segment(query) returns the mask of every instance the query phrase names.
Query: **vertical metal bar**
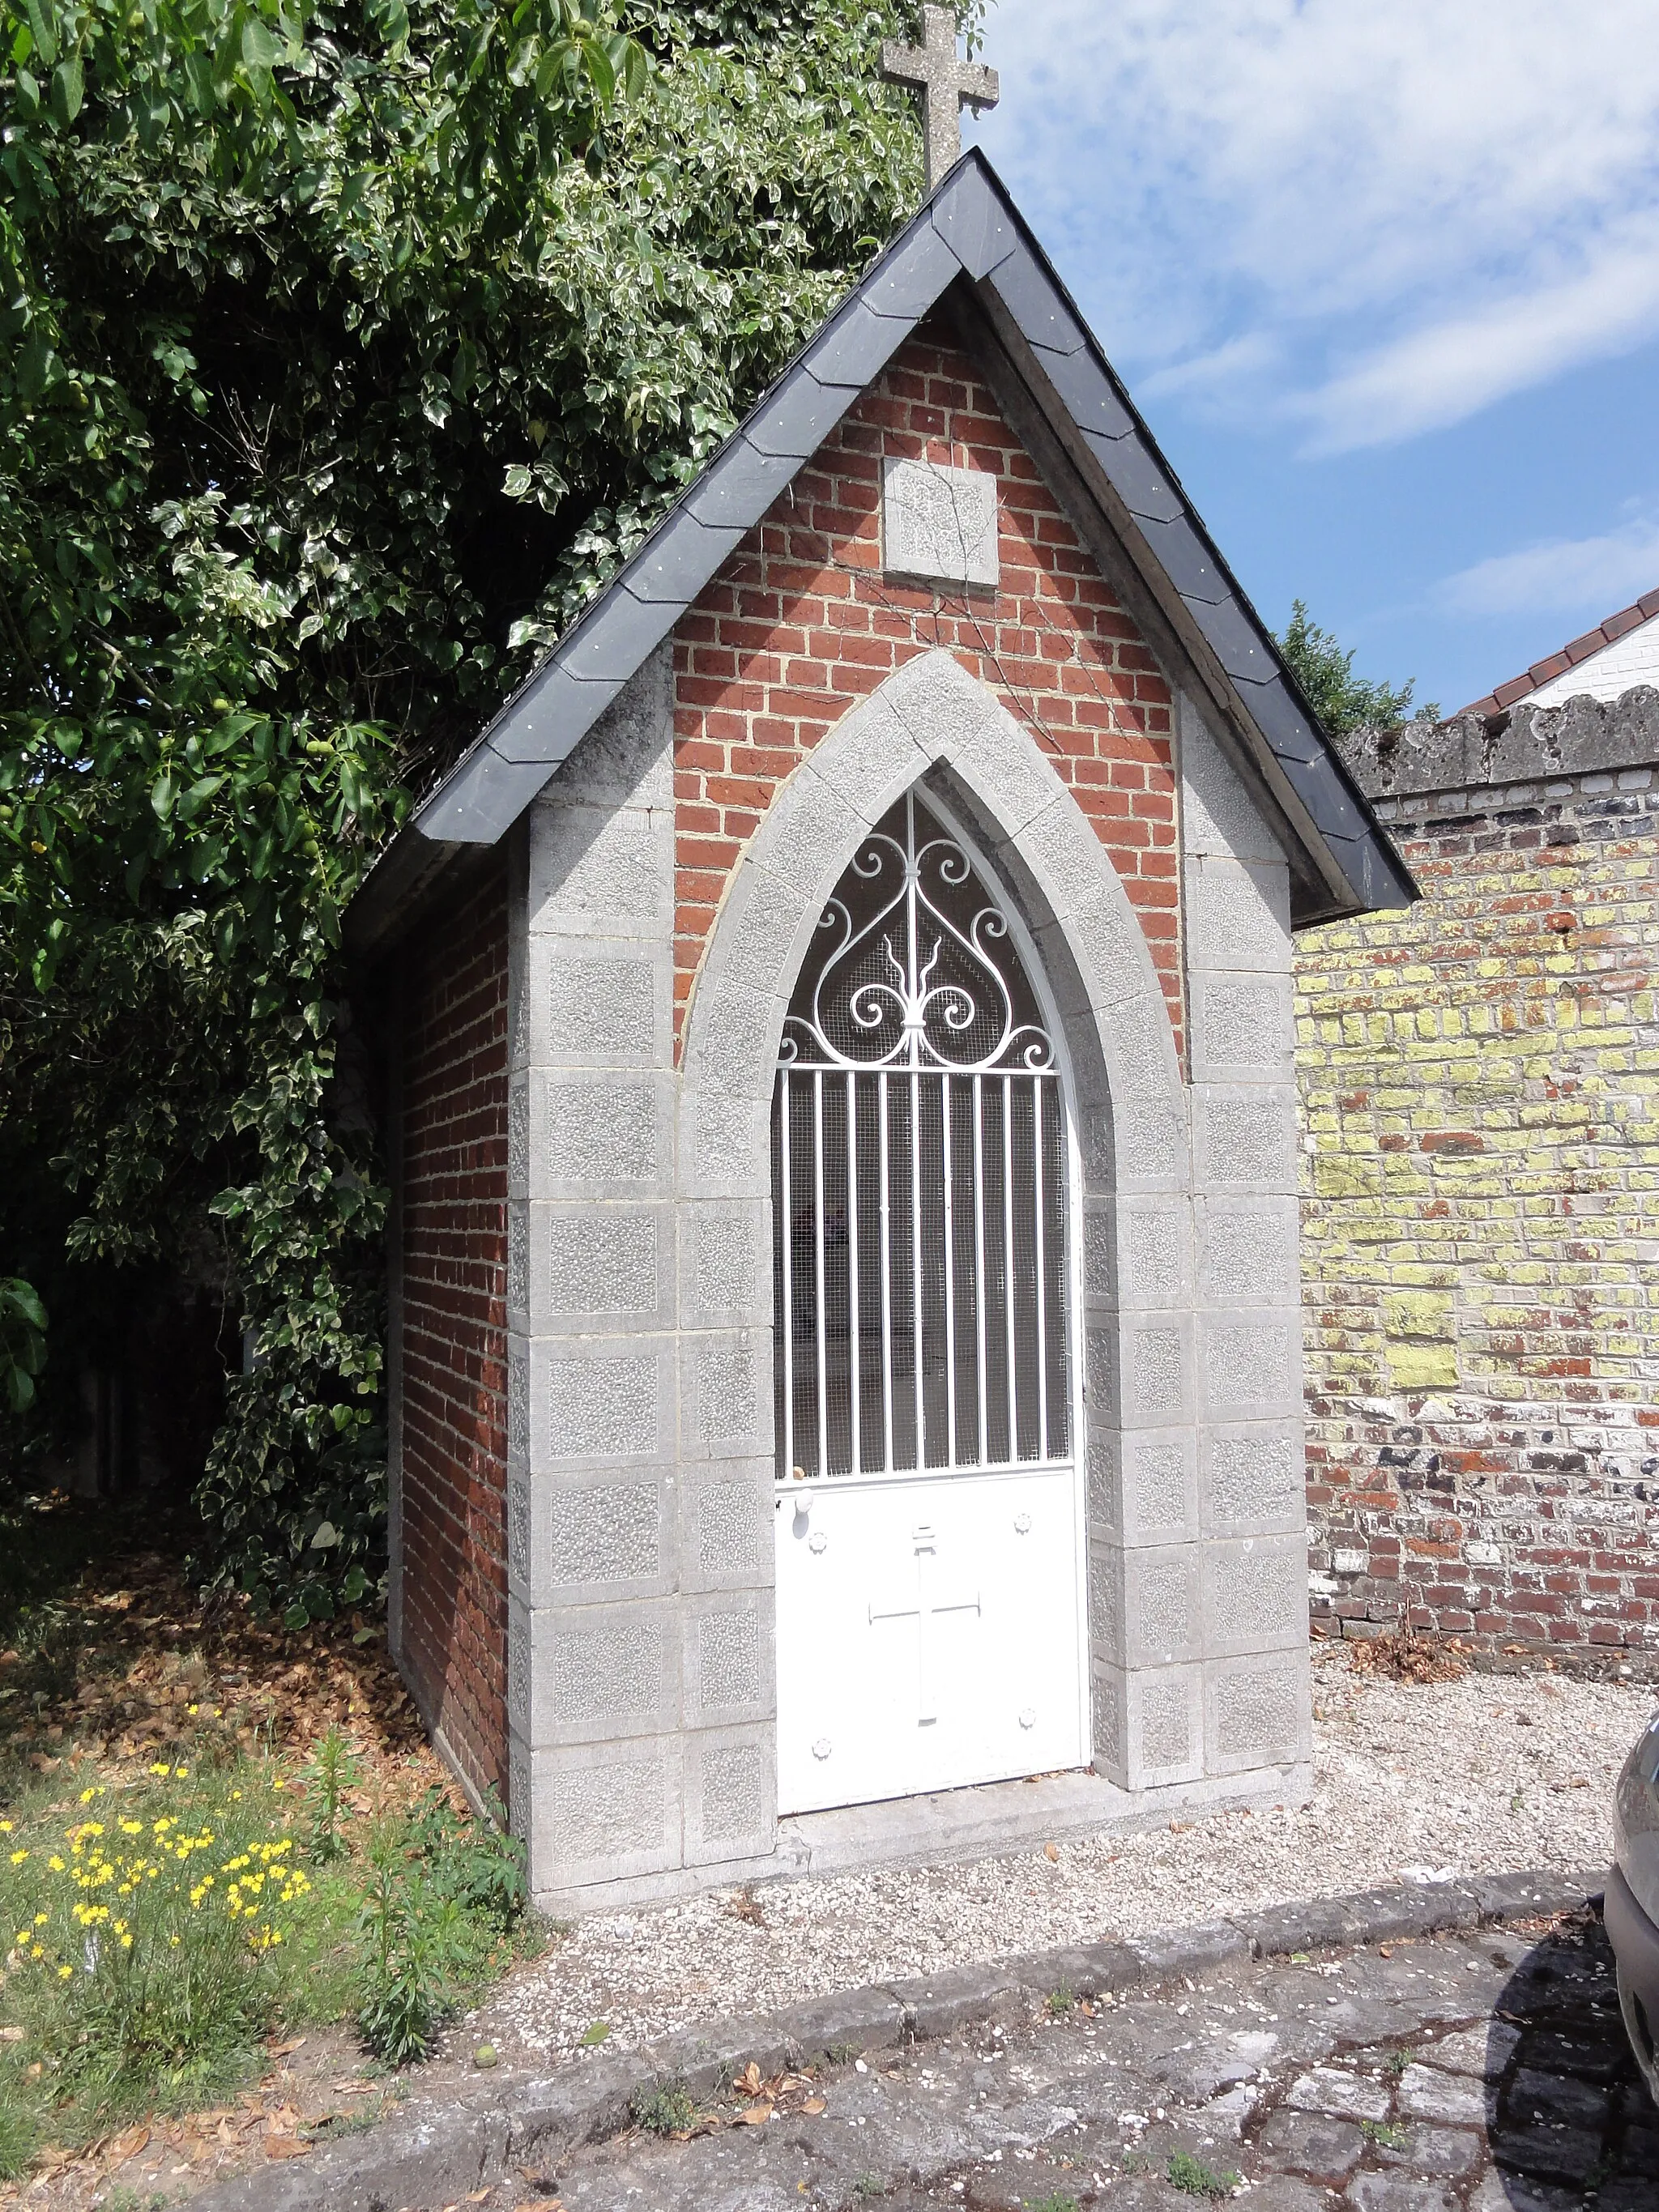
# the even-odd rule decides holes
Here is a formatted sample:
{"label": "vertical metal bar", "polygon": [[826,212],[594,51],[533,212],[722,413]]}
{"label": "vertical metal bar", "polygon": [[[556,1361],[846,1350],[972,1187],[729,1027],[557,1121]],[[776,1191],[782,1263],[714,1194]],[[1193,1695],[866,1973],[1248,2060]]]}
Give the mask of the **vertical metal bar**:
{"label": "vertical metal bar", "polygon": [[953,1471],[957,1465],[956,1343],[954,1286],[952,1119],[951,1078],[947,1072],[939,1078],[942,1119],[945,1267],[944,1285],[947,1416],[947,1463]]}
{"label": "vertical metal bar", "polygon": [[893,1426],[890,1207],[889,1128],[889,1089],[887,1071],[883,1070],[878,1076],[879,1171],[880,1176],[880,1264],[882,1294],[882,1341],[884,1469],[890,1473],[894,1468]]}
{"label": "vertical metal bar", "polygon": [[1036,1342],[1036,1378],[1039,1428],[1038,1458],[1045,1463],[1048,1457],[1048,1384],[1046,1361],[1046,1294],[1042,1127],[1044,1078],[1038,1075],[1032,1077],[1033,1152]]}
{"label": "vertical metal bar", "polygon": [[817,1474],[826,1478],[830,1472],[827,1419],[828,1415],[823,1148],[823,1075],[821,1071],[814,1073],[814,1144],[816,1339],[817,1419]]}
{"label": "vertical metal bar", "polygon": [[921,1090],[919,1073],[913,1068],[911,1074],[910,1126],[912,1287],[912,1322],[915,1437],[915,1465],[921,1469],[927,1465],[925,1443],[924,1333],[922,1276],[922,1258],[920,1107]]}
{"label": "vertical metal bar", "polygon": [[986,1306],[987,1289],[985,1232],[983,1124],[983,1078],[976,1074],[973,1079],[975,1242],[977,1407],[979,1446],[978,1462],[982,1468],[988,1458],[988,1354]]}
{"label": "vertical metal bar", "polygon": [[1008,1396],[1008,1456],[1011,1465],[1018,1461],[1015,1269],[1013,1222],[1012,1116],[1012,1077],[1003,1075],[1003,1117],[1006,1345]]}
{"label": "vertical metal bar", "polygon": [[857,1157],[857,1075],[850,1070],[846,1078],[847,1112],[847,1204],[849,1298],[849,1381],[851,1429],[851,1470],[855,1475],[861,1473],[861,1355],[859,1268]]}
{"label": "vertical metal bar", "polygon": [[794,1256],[793,1235],[791,1079],[787,1066],[781,1073],[780,1127],[783,1307],[784,1366],[784,1481],[793,1480],[794,1461],[794,1405],[793,1283]]}

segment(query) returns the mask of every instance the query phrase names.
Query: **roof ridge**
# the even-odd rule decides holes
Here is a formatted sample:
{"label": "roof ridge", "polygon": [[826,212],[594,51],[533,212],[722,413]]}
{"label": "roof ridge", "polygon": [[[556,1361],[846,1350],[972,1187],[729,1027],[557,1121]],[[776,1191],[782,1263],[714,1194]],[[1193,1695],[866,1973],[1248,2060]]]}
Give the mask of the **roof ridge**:
{"label": "roof ridge", "polygon": [[1491,693],[1460,709],[1457,714],[1489,716],[1509,709],[1545,684],[1603,650],[1659,613],[1659,588],[1656,588],[1540,661],[1535,662],[1521,676],[1498,685]]}

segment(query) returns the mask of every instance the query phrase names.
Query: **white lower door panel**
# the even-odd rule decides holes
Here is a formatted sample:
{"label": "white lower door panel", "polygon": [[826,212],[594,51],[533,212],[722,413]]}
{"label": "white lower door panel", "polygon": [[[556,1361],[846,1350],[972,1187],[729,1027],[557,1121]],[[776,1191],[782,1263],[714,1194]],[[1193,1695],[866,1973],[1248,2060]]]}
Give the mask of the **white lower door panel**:
{"label": "white lower door panel", "polygon": [[786,1814],[848,1805],[1077,1766],[1087,1762],[1075,1472],[1048,1466],[1041,1470],[854,1480],[780,1487],[776,1502],[779,1804]]}

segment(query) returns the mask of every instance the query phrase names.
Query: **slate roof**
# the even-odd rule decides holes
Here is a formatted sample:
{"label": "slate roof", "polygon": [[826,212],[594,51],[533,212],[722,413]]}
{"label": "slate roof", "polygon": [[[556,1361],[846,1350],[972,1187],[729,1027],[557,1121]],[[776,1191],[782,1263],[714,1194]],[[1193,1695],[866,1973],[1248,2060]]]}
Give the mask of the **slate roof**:
{"label": "slate roof", "polygon": [[1059,278],[984,155],[970,148],[577,623],[417,810],[370,873],[347,921],[359,951],[390,938],[448,864],[502,839],[609,704],[919,324],[952,288],[966,281],[996,329],[1028,349],[1021,365],[1035,397],[1165,617],[1302,836],[1318,881],[1294,917],[1302,922],[1412,902],[1417,889],[1340,757],[1322,732],[1297,685]]}
{"label": "slate roof", "polygon": [[1523,674],[1497,686],[1492,693],[1459,710],[1461,714],[1491,716],[1513,707],[1539,688],[1597,655],[1629,632],[1659,614],[1659,590],[1655,590],[1531,667]]}

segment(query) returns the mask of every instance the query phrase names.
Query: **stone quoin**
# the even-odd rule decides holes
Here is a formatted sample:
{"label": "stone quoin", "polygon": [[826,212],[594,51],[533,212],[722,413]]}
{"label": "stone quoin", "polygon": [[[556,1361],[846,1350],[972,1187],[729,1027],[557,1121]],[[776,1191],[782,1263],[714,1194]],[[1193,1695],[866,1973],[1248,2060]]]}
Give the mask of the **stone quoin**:
{"label": "stone quoin", "polygon": [[874,1863],[953,1832],[1019,1833],[1018,1777],[1070,1771],[1073,1815],[1090,1824],[1295,1796],[1308,1786],[1309,1716],[1291,929],[1411,903],[1415,888],[989,165],[970,151],[383,856],[349,915],[349,940],[386,1053],[397,1199],[392,1256],[392,1646],[435,1739],[471,1790],[501,1790],[540,1903],[562,1911],[667,1896],[803,1864]]}

